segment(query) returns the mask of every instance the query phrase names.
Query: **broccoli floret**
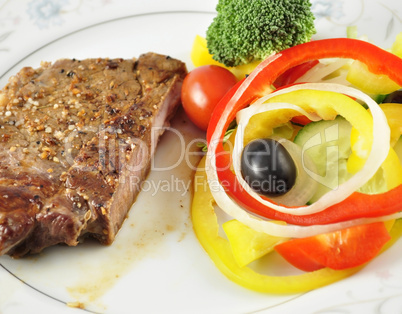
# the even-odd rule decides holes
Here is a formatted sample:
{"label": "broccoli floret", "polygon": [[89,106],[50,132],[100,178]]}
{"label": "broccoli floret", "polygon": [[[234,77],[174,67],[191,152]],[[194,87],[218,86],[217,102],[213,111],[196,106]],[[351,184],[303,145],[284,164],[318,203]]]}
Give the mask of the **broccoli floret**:
{"label": "broccoli floret", "polygon": [[206,36],[209,53],[213,55],[214,59],[230,67],[248,63],[258,60],[262,60],[271,54],[310,40],[315,31],[314,22],[314,16],[311,11],[311,4],[309,0],[219,0],[216,8],[217,14],[207,30]]}

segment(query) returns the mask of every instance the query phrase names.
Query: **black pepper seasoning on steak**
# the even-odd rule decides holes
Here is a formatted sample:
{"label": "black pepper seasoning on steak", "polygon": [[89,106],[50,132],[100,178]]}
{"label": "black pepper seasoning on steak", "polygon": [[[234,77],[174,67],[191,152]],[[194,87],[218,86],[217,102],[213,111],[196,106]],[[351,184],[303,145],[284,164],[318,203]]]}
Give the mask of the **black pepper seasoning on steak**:
{"label": "black pepper seasoning on steak", "polygon": [[151,156],[161,132],[152,135],[152,127],[159,129],[167,123],[180,103],[180,90],[186,71],[185,65],[178,60],[148,52],[135,60],[112,59],[60,60],[52,64],[44,62],[38,70],[26,67],[13,77],[0,93],[0,255],[8,254],[16,257],[39,252],[44,248],[59,243],[76,245],[83,236],[90,235],[105,244],[111,244],[138,192],[128,183],[133,175],[139,183],[148,173]]}

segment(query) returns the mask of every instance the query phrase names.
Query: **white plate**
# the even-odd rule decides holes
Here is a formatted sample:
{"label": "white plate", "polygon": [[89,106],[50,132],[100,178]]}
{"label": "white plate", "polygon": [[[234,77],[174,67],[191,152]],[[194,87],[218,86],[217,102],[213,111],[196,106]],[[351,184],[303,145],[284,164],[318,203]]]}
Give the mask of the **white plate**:
{"label": "white plate", "polygon": [[[358,274],[340,282],[306,294],[280,296],[260,294],[242,288],[227,280],[215,267],[198,243],[193,233],[189,213],[191,193],[188,187],[195,162],[198,156],[192,156],[190,161],[186,159],[186,149],[195,148],[194,139],[202,139],[203,135],[188,122],[182,111],[174,120],[173,127],[180,133],[169,132],[164,136],[158,148],[153,169],[127,220],[113,245],[109,247],[102,247],[96,243],[88,242],[73,248],[60,246],[47,249],[39,255],[14,261],[6,256],[0,257],[0,312],[8,314],[28,312],[33,313],[69,313],[82,311],[67,307],[66,303],[81,302],[87,311],[106,313],[239,313],[327,312],[378,312],[391,313],[402,308],[402,272],[401,241],[384,254],[377,258]],[[187,11],[140,13],[139,14],[102,22],[78,30],[54,40],[34,51],[25,48],[24,58],[1,75],[0,83],[3,87],[9,76],[15,73],[23,66],[38,66],[41,60],[51,61],[64,57],[80,59],[90,57],[117,57],[130,58],[148,51],[160,52],[183,60],[192,68],[189,56],[192,41],[196,34],[203,34],[214,16],[213,12]],[[313,10],[317,17],[318,38],[345,36],[347,25],[358,25],[359,35],[367,35],[371,41],[388,48],[398,32],[402,31],[398,0],[377,2],[369,1],[345,1],[319,0],[314,2]],[[181,165],[176,166],[177,159]]]}

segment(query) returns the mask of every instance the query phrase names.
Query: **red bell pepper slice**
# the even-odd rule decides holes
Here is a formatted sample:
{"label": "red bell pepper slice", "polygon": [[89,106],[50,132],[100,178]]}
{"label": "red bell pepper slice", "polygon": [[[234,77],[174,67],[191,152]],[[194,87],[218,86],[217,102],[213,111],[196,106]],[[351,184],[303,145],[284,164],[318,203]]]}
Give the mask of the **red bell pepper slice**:
{"label": "red bell pepper slice", "polygon": [[376,257],[384,246],[391,238],[383,222],[378,222],[370,224],[360,225],[333,232],[310,237],[290,240],[275,246],[275,250],[291,264],[296,267],[304,271],[314,271],[326,267],[336,270],[341,270],[350,268],[360,266]]}
{"label": "red bell pepper slice", "polygon": [[293,123],[298,124],[304,126],[313,121],[310,120],[310,119],[305,116],[296,116],[291,119],[291,120]]}
{"label": "red bell pepper slice", "polygon": [[286,71],[277,78],[273,84],[276,88],[289,85],[294,83],[295,81],[301,77],[308,71],[318,64],[319,62],[318,60],[314,60],[312,61],[308,61]]}
{"label": "red bell pepper slice", "polygon": [[[292,47],[270,57],[264,61],[246,78],[242,84],[238,85],[225,96],[216,107],[212,115],[207,132],[207,142],[218,141],[214,154],[219,181],[224,182],[224,187],[229,195],[248,209],[253,212],[267,218],[283,220],[289,223],[305,225],[320,224],[326,224],[356,218],[381,216],[402,210],[402,185],[395,189],[379,195],[366,195],[355,193],[344,201],[329,208],[319,213],[303,216],[284,214],[277,211],[256,201],[249,195],[243,191],[239,190],[240,185],[230,169],[231,160],[230,156],[223,148],[223,137],[228,126],[235,118],[237,112],[247,106],[254,100],[272,91],[271,86],[279,76],[288,70],[306,62],[326,58],[348,58],[358,60],[366,64],[371,72],[377,74],[384,74],[397,83],[402,86],[402,60],[398,57],[374,45],[360,40],[343,38],[338,38],[313,41]],[[346,205],[351,210],[344,210]]]}

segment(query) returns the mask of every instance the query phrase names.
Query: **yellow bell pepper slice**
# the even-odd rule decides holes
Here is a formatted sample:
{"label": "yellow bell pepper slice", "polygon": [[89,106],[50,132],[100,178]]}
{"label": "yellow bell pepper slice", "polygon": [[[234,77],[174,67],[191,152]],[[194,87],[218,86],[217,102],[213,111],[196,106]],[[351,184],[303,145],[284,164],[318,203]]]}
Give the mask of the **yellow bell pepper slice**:
{"label": "yellow bell pepper slice", "polygon": [[396,39],[391,48],[391,52],[396,55],[402,58],[402,32],[400,32],[396,37]]}
{"label": "yellow bell pepper slice", "polygon": [[238,80],[240,80],[246,77],[246,75],[248,75],[257,67],[260,62],[261,61],[255,61],[247,64],[239,65],[238,66],[229,68],[230,71],[235,75]]}
{"label": "yellow bell pepper slice", "polygon": [[[369,71],[366,65],[356,60],[350,66],[346,79],[351,83],[364,92],[371,94],[378,94],[383,95],[388,94],[400,88],[400,86],[390,79],[385,75],[376,75]],[[402,32],[397,35],[397,36],[395,41],[392,46],[391,51],[394,54],[402,58]]]}
{"label": "yellow bell pepper slice", "polygon": [[225,68],[232,72],[236,77],[239,80],[243,79],[246,75],[251,73],[260,62],[256,61],[248,64],[240,65],[236,67],[227,67],[223,64],[213,59],[212,55],[208,51],[206,38],[205,38],[197,34],[194,40],[191,52],[191,59],[194,66],[197,67],[205,65],[217,65]]}
{"label": "yellow bell pepper slice", "polygon": [[209,54],[207,46],[207,42],[205,38],[197,34],[194,40],[191,52],[191,59],[194,66],[197,67],[205,65],[218,65],[224,67],[226,67],[224,65],[213,59],[211,54]]}
{"label": "yellow bell pepper slice", "polygon": [[394,103],[384,103],[380,105],[380,106],[384,113],[387,119],[387,121],[391,131],[391,146],[394,146],[395,144],[398,140],[402,133],[402,104]]}
{"label": "yellow bell pepper slice", "polygon": [[[262,232],[258,232],[247,226],[237,220],[231,220],[224,223],[222,226],[229,241],[233,255],[237,263],[241,267],[243,267],[273,251],[275,245],[276,245],[289,239],[288,238],[276,237]],[[277,221],[278,224],[286,224],[285,222]]]}
{"label": "yellow bell pepper slice", "polygon": [[401,87],[397,84],[386,75],[378,75],[373,73],[369,71],[367,65],[361,62],[356,60],[350,66],[346,79],[355,86],[364,92],[370,94],[382,94],[380,95],[388,94],[400,88]]}
{"label": "yellow bell pepper slice", "polygon": [[[249,267],[240,267],[237,263],[233,255],[229,242],[219,235],[219,227],[216,214],[213,207],[214,201],[213,197],[209,189],[205,185],[207,181],[205,170],[205,157],[200,163],[195,175],[194,188],[194,195],[192,205],[192,220],[195,233],[199,241],[217,267],[227,278],[240,285],[246,288],[260,292],[280,294],[297,293],[309,291],[332,283],[347,277],[359,271],[363,266],[339,271],[325,268],[312,272],[289,276],[269,276],[258,273]],[[385,245],[384,250],[394,243],[402,233],[402,220],[397,220],[390,232],[392,239]]]}

